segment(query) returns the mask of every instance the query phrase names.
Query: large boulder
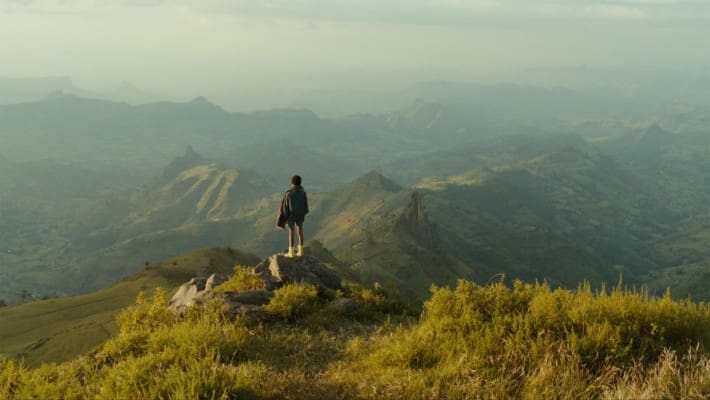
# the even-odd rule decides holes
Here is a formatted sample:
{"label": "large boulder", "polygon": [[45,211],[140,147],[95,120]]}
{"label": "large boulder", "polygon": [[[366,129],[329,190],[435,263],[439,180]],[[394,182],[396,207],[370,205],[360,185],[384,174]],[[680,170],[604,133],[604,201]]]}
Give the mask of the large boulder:
{"label": "large boulder", "polygon": [[336,290],[342,289],[341,280],[337,273],[330,269],[313,257],[309,256],[290,258],[277,254],[271,256],[264,260],[254,268],[254,272],[263,282],[267,290],[274,290],[288,284],[294,283],[311,284],[317,287],[320,294],[328,297],[332,297]]}

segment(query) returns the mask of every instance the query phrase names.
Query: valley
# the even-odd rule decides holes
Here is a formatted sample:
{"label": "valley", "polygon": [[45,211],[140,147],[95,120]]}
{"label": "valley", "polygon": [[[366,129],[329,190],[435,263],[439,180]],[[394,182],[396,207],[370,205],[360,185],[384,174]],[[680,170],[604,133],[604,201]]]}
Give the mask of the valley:
{"label": "valley", "polygon": [[[276,210],[292,173],[302,174],[312,210],[305,220],[306,251],[349,282],[342,294],[364,308],[361,315],[336,315],[326,307],[303,320],[266,318],[260,329],[243,320],[251,336],[270,335],[308,341],[302,347],[309,350],[315,336],[332,335],[358,354],[370,354],[361,343],[373,340],[384,344],[380,351],[397,347],[382,341],[396,332],[411,343],[402,348],[411,357],[402,371],[429,371],[422,363],[458,368],[439,359],[424,359],[419,328],[435,303],[449,304],[454,293],[464,302],[442,314],[471,309],[484,316],[491,308],[486,299],[500,299],[497,307],[528,300],[529,324],[518,334],[534,350],[548,328],[572,335],[562,339],[578,358],[605,353],[609,343],[620,343],[614,352],[637,360],[644,345],[627,354],[633,344],[676,339],[673,351],[682,351],[690,339],[704,344],[710,295],[710,168],[710,140],[697,109],[691,117],[674,111],[649,119],[648,115],[612,119],[571,105],[560,118],[553,118],[542,100],[536,116],[503,112],[495,103],[480,112],[462,112],[476,100],[417,100],[392,113],[322,118],[306,110],[274,110],[244,114],[227,112],[203,97],[184,103],[165,102],[135,106],[60,94],[32,103],[0,107],[0,324],[0,365],[10,372],[21,359],[26,380],[55,368],[96,368],[90,380],[101,381],[104,373],[125,373],[142,368],[104,364],[105,360],[152,360],[164,351],[103,356],[114,348],[136,349],[133,340],[163,341],[163,334],[185,338],[184,348],[201,348],[202,334],[182,335],[183,325],[222,330],[241,325],[222,321],[223,316],[194,314],[199,323],[181,321],[176,334],[170,324],[134,337],[123,325],[132,311],[177,321],[164,306],[166,298],[192,277],[217,272],[230,275],[286,248],[286,234],[275,227]],[[510,318],[522,318],[509,310],[475,323],[498,349],[501,329],[508,331]],[[308,353],[298,361],[319,373],[326,370]],[[693,327],[678,328],[677,312],[695,321]],[[27,392],[53,385],[24,383],[19,386]],[[658,322],[676,327],[659,339]],[[642,318],[618,325],[622,331],[605,328],[617,320]],[[578,334],[614,336],[580,342]],[[623,384],[626,378],[610,377],[604,387]],[[585,312],[604,317],[588,327]],[[259,344],[251,344],[243,351],[260,355]],[[657,344],[650,362],[662,362]],[[328,354],[345,357],[340,344]],[[684,357],[682,371],[695,369]],[[486,353],[484,343],[471,354]],[[67,385],[84,385],[70,378]],[[453,331],[465,327],[456,321]],[[568,307],[570,314],[555,314]]]}
{"label": "valley", "polygon": [[[318,240],[344,263],[358,270],[365,283],[389,283],[411,298],[425,296],[431,283],[451,285],[460,277],[485,282],[499,275],[572,287],[582,281],[647,285],[657,294],[669,287],[679,295],[707,300],[705,287],[692,282],[692,271],[704,271],[709,256],[705,250],[710,198],[708,156],[710,140],[702,131],[700,112],[661,115],[658,121],[683,121],[683,125],[642,122],[648,117],[629,117],[625,124],[607,122],[602,112],[569,107],[562,118],[522,118],[491,109],[483,113],[466,113],[480,90],[444,86],[454,97],[420,99],[392,113],[322,118],[306,110],[274,110],[244,114],[227,112],[203,97],[184,103],[163,102],[134,106],[61,94],[33,102],[0,107],[0,141],[6,150],[1,156],[0,273],[7,284],[0,289],[0,298],[10,303],[44,297],[60,297],[100,289],[150,263],[204,247],[231,246],[263,256],[283,250],[285,234],[274,229],[274,210],[294,168],[303,175],[314,206],[307,225],[307,238]],[[540,91],[541,107],[555,107],[570,94]]]}

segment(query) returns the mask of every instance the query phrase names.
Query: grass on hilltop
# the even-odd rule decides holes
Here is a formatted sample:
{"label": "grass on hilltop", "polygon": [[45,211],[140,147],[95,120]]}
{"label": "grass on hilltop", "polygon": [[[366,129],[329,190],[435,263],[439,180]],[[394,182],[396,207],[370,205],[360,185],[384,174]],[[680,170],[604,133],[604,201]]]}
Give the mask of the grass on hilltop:
{"label": "grass on hilltop", "polygon": [[125,310],[118,319],[120,332],[97,350],[69,362],[29,369],[11,360],[0,361],[0,398],[78,398],[324,399],[376,399],[559,398],[589,399],[606,398],[667,398],[698,399],[710,397],[710,308],[707,304],[673,300],[669,295],[654,299],[644,292],[619,289],[594,291],[586,284],[574,291],[515,282],[512,288],[499,282],[485,287],[461,280],[455,288],[434,288],[419,317],[407,313],[381,288],[358,290],[353,296],[361,303],[361,311],[347,315],[332,311],[308,286],[291,286],[279,290],[261,318],[226,321],[218,304],[212,304],[179,318],[165,308],[165,296],[161,291],[151,300],[139,297],[137,304]]}

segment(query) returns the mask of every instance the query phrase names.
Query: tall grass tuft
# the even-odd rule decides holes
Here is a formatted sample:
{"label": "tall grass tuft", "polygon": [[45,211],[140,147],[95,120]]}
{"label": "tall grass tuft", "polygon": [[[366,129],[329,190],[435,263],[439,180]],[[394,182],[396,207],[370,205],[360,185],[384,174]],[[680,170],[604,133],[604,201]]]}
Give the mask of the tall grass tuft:
{"label": "tall grass tuft", "polygon": [[302,284],[288,284],[274,291],[274,296],[264,308],[269,313],[280,318],[291,319],[305,315],[313,312],[319,302],[317,289],[314,285]]}
{"label": "tall grass tuft", "polygon": [[260,290],[264,289],[264,283],[256,276],[251,268],[239,265],[234,267],[234,275],[228,280],[215,288],[214,291],[235,291],[256,290]]}

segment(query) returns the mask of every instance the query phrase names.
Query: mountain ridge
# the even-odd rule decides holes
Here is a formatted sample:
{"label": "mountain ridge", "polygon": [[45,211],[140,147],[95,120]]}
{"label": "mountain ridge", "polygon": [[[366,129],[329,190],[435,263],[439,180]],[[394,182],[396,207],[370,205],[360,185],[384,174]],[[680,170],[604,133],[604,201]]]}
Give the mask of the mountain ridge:
{"label": "mountain ridge", "polygon": [[[358,270],[365,283],[394,282],[411,297],[423,296],[431,283],[452,284],[458,278],[485,280],[498,273],[527,280],[546,280],[552,284],[570,287],[587,278],[594,283],[613,282],[623,272],[631,282],[642,270],[659,268],[660,259],[648,251],[648,240],[641,238],[653,234],[654,225],[644,221],[661,206],[645,203],[653,191],[645,182],[605,156],[572,148],[564,148],[507,168],[475,169],[470,173],[439,179],[430,179],[411,187],[403,187],[374,169],[334,190],[323,192],[308,190],[312,212],[305,223],[306,237],[318,240],[344,263]],[[239,172],[200,159],[197,166],[187,163],[183,172],[149,190],[143,189],[128,197],[124,206],[111,204],[107,209],[117,216],[114,229],[88,230],[89,237],[76,241],[101,243],[102,252],[83,255],[95,261],[112,253],[111,259],[136,262],[142,259],[158,259],[190,249],[190,244],[204,246],[213,243],[233,244],[263,255],[281,251],[285,245],[285,235],[274,228],[274,216],[281,194],[261,185],[251,198],[243,196],[251,189],[238,185],[242,201],[230,195],[229,182],[245,177]],[[187,160],[195,158],[194,150],[186,149]],[[643,206],[635,215],[623,210]]]}

